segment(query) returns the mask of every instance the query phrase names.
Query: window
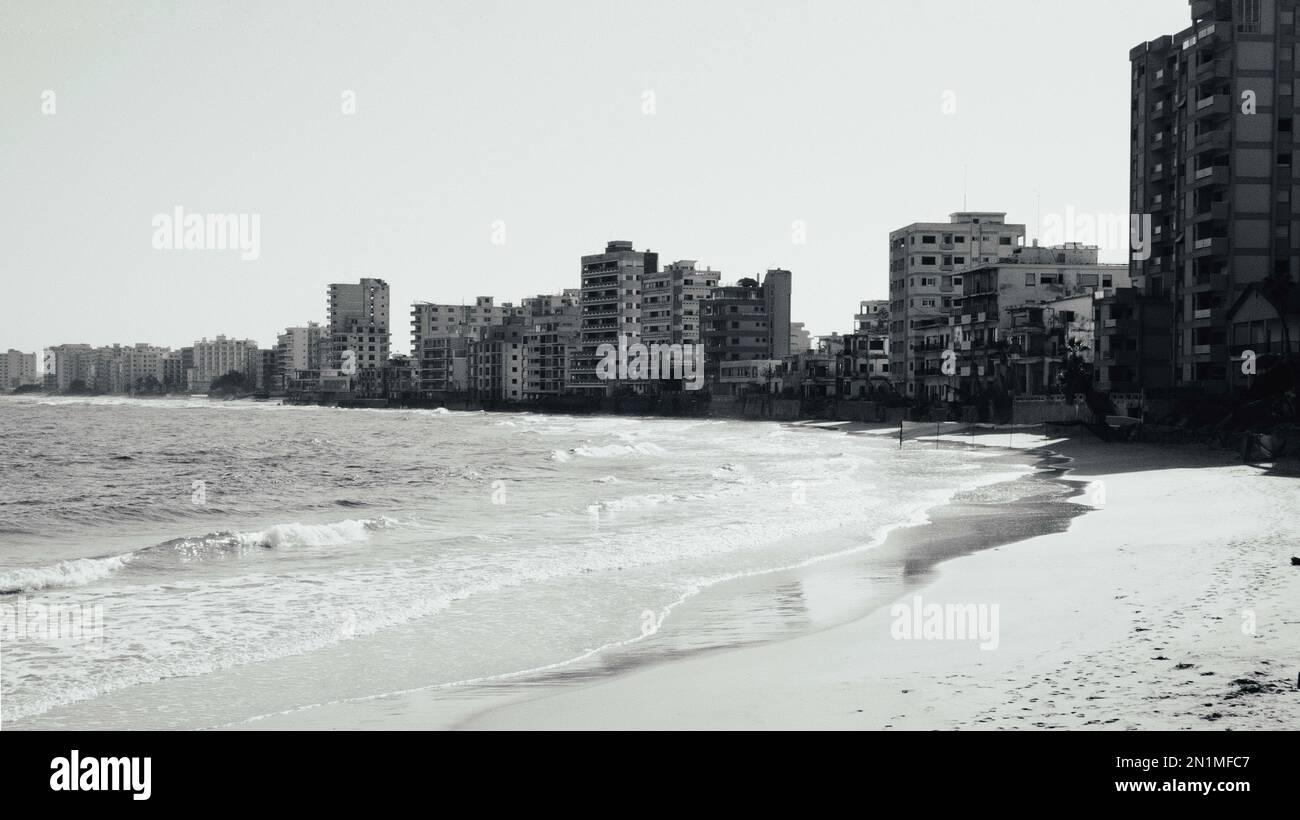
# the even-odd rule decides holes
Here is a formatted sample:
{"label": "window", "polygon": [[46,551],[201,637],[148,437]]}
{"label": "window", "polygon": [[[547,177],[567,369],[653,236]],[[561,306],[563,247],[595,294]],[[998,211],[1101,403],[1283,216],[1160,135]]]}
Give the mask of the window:
{"label": "window", "polygon": [[951,266],[953,263],[953,255],[943,255],[943,264],[946,266]]}
{"label": "window", "polygon": [[954,263],[957,265],[964,265],[966,262],[966,257],[962,256],[954,256]]}
{"label": "window", "polygon": [[936,240],[936,235],[922,235],[922,244],[935,244]]}
{"label": "window", "polygon": [[1079,274],[1079,282],[1080,286],[1085,287],[1095,288],[1099,283],[1100,278],[1098,274]]}
{"label": "window", "polygon": [[1035,274],[1031,273],[1027,273],[1025,276],[1025,285],[1031,287],[1036,285],[1037,281]]}
{"label": "window", "polygon": [[933,256],[923,256],[921,259],[921,264],[925,266],[932,266],[936,264],[937,257]]}
{"label": "window", "polygon": [[1237,31],[1244,33],[1261,33],[1260,0],[1237,0]]}
{"label": "window", "polygon": [[956,244],[965,244],[966,240],[966,237],[960,235],[955,237]]}
{"label": "window", "polygon": [[1012,244],[1010,236],[1004,236],[999,238],[999,244],[1002,245],[1008,246]]}

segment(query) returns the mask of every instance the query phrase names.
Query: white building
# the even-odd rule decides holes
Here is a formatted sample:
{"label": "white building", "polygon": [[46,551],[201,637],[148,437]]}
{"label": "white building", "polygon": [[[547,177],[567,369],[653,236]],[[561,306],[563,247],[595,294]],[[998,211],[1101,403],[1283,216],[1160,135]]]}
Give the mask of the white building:
{"label": "white building", "polygon": [[195,342],[193,346],[193,367],[187,375],[190,391],[206,391],[216,379],[233,371],[248,375],[256,376],[249,363],[258,360],[258,346],[255,341],[230,339],[220,334],[216,339],[210,341],[206,338]]}

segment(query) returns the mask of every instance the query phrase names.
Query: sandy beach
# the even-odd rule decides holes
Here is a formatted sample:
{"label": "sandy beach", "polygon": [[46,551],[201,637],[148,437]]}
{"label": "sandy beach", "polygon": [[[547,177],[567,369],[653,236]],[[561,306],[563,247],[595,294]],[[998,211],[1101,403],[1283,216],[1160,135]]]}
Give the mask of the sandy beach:
{"label": "sandy beach", "polygon": [[[984,447],[993,458],[1015,449],[1034,456],[1040,469],[1012,504],[970,496],[930,512],[928,524],[896,530],[880,545],[831,563],[719,585],[673,613],[660,644],[612,652],[526,678],[483,682],[453,689],[425,689],[309,707],[230,728],[401,729],[769,729],[884,730],[1088,728],[1210,730],[1273,729],[1300,726],[1300,571],[1289,562],[1300,550],[1300,480],[1202,449],[1106,444],[1090,438],[1050,439],[1028,434],[963,434],[942,436],[936,446]],[[933,605],[995,612],[996,637],[900,635],[901,604],[911,614]],[[829,425],[808,435],[898,435],[896,431],[854,425]],[[771,627],[786,606],[811,614],[794,630]],[[694,648],[686,635],[707,634]]]}
{"label": "sandy beach", "polygon": [[1086,492],[1098,510],[1074,519],[1066,530],[946,561],[919,592],[926,602],[999,605],[1000,642],[991,652],[968,640],[895,640],[888,606],[841,626],[793,639],[657,665],[592,685],[571,687],[482,711],[459,725],[469,729],[1178,729],[1228,730],[1293,728],[1300,723],[1300,571],[1289,564],[1300,548],[1300,482],[1205,451],[1112,445],[1077,439],[1051,442],[1051,449],[1071,459],[1070,479],[1093,484]]}

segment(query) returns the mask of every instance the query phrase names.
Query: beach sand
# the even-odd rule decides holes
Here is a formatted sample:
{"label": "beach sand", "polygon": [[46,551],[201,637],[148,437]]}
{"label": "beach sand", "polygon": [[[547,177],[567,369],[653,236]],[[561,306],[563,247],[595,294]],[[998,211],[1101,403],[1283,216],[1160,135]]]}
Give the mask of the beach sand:
{"label": "beach sand", "polygon": [[458,724],[467,729],[1206,729],[1280,729],[1300,727],[1300,571],[1289,564],[1300,549],[1300,481],[1200,450],[1105,444],[1083,438],[1050,443],[1052,450],[1072,459],[1070,479],[1093,483],[1087,495],[1100,509],[1071,521],[1068,529],[949,560],[901,601],[921,595],[926,603],[998,605],[1000,638],[997,649],[985,652],[974,640],[895,640],[890,607],[881,607],[846,624],[794,638],[655,665],[588,685],[570,686],[489,708]]}
{"label": "beach sand", "polygon": [[[306,708],[230,728],[395,729],[825,729],[838,730],[1033,729],[1280,729],[1300,726],[1300,570],[1289,563],[1300,550],[1300,481],[1202,449],[1106,444],[1090,438],[1050,439],[1025,433],[949,434],[927,440],[918,426],[907,446],[962,446],[1031,451],[1040,471],[1018,481],[1012,501],[1000,500],[996,491],[975,491],[931,512],[928,525],[896,529],[877,547],[816,565],[723,583],[676,609],[659,636],[573,664],[513,679],[405,692]],[[894,604],[997,607],[996,648],[982,648],[980,639],[897,640]],[[831,423],[808,434],[897,435],[897,429]]]}

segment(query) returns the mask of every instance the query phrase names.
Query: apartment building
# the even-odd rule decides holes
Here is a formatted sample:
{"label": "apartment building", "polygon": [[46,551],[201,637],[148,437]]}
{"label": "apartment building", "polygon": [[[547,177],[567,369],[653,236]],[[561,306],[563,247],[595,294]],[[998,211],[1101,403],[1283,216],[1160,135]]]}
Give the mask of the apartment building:
{"label": "apartment building", "polygon": [[323,347],[322,340],[327,338],[325,330],[317,323],[309,322],[306,326],[287,327],[283,333],[277,335],[268,387],[273,390],[285,390],[289,380],[299,371],[316,371],[323,367],[321,356]]}
{"label": "apartment building", "polygon": [[756,279],[743,279],[735,284],[715,287],[702,307],[703,342],[705,346],[705,377],[715,393],[730,394],[734,392],[728,384],[721,381],[722,363],[748,361],[780,361],[791,354],[790,313],[792,275],[788,270],[769,270],[761,283]]}
{"label": "apartment building", "polygon": [[1097,390],[1110,394],[1138,394],[1144,391],[1165,390],[1172,387],[1174,372],[1170,365],[1170,353],[1173,344],[1175,303],[1171,300],[1151,298],[1140,289],[1131,287],[1118,290],[1095,303],[1094,383]]}
{"label": "apartment building", "polygon": [[[1300,166],[1296,162],[1297,85],[1300,81],[1300,50],[1296,30],[1297,0],[1192,0],[1190,27],[1139,45],[1131,50],[1131,151],[1130,184],[1132,213],[1151,216],[1153,247],[1149,258],[1132,260],[1132,278],[1142,298],[1173,305],[1171,345],[1165,356],[1171,376],[1157,381],[1218,394],[1229,389],[1232,380],[1228,312],[1248,287],[1272,276],[1300,277]],[[1164,319],[1165,311],[1138,309],[1127,295],[1113,310]],[[1135,373],[1149,374],[1158,351],[1149,350]],[[1152,340],[1163,337],[1160,325]]]}
{"label": "apartment building", "polygon": [[[1099,264],[1099,248],[1070,242],[1061,246],[1016,248],[1002,262],[977,266],[964,272],[961,298],[957,299],[949,323],[929,328],[915,340],[913,354],[921,365],[914,373],[920,394],[945,401],[973,398],[989,391],[994,384],[1011,393],[1031,395],[1055,392],[1055,375],[1066,352],[1062,321],[1073,320],[1077,309],[1092,314],[1091,299],[1098,294],[1129,286],[1129,266]],[[1070,307],[1048,308],[1052,304],[1084,297],[1085,302],[1071,302]],[[955,357],[945,373],[944,358],[949,350]]]}
{"label": "apartment building", "polygon": [[219,335],[211,341],[205,337],[192,345],[193,365],[187,374],[189,389],[196,392],[206,391],[216,379],[231,372],[237,372],[256,379],[261,357],[257,342],[247,339],[241,340]]}
{"label": "apartment building", "polygon": [[642,287],[640,341],[647,345],[697,344],[701,341],[699,307],[720,281],[721,273],[710,269],[699,270],[695,260],[681,260],[665,266],[661,271],[649,272],[644,275]]}
{"label": "apartment building", "polygon": [[947,335],[954,302],[963,292],[965,272],[976,266],[992,264],[1011,256],[1014,250],[1024,245],[1025,225],[1007,223],[1004,212],[959,212],[950,215],[949,222],[914,223],[891,233],[889,254],[890,288],[890,374],[893,387],[902,395],[918,397],[926,394],[926,379],[939,349],[932,346]]}
{"label": "apartment building", "polygon": [[517,317],[512,317],[506,324],[487,327],[481,330],[479,339],[470,341],[468,348],[468,365],[470,392],[476,398],[483,400],[512,402],[521,400],[524,396],[526,375],[525,324]]}
{"label": "apartment building", "polygon": [[12,390],[22,386],[39,384],[36,368],[36,353],[24,353],[14,349],[10,349],[0,357],[0,390]]}
{"label": "apartment building", "polygon": [[578,346],[581,322],[581,289],[567,289],[558,294],[544,294],[522,300],[526,362],[524,397],[530,399],[563,394],[566,390],[570,358]]}
{"label": "apartment building", "polygon": [[603,253],[585,256],[581,260],[580,327],[578,345],[571,357],[568,376],[570,390],[588,395],[605,395],[615,386],[598,378],[597,369],[602,357],[597,353],[601,345],[619,345],[619,337],[626,337],[629,345],[639,341],[641,331],[643,279],[646,275],[658,273],[658,254],[651,251],[636,251],[631,241],[609,241]]}
{"label": "apartment building", "polygon": [[356,369],[381,367],[389,359],[390,345],[390,312],[389,287],[383,279],[364,278],[355,284],[332,284],[328,286],[328,329],[330,341],[327,361],[323,364],[327,369],[340,370],[344,367],[345,354],[349,351],[355,354]]}

